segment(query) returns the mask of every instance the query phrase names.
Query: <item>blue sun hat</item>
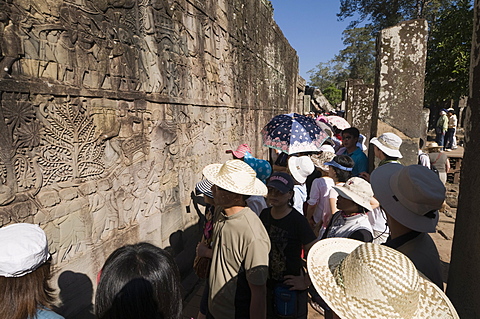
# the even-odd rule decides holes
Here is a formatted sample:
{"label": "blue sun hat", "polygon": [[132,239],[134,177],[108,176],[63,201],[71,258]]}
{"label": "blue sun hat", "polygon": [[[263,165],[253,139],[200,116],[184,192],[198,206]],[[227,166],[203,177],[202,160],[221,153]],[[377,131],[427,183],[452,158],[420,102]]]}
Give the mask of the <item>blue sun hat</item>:
{"label": "blue sun hat", "polygon": [[253,168],[257,175],[255,176],[259,179],[260,179],[265,185],[267,180],[270,176],[272,172],[272,168],[269,162],[265,160],[261,159],[258,159],[254,157],[247,151],[244,156],[244,162],[248,164],[249,166]]}

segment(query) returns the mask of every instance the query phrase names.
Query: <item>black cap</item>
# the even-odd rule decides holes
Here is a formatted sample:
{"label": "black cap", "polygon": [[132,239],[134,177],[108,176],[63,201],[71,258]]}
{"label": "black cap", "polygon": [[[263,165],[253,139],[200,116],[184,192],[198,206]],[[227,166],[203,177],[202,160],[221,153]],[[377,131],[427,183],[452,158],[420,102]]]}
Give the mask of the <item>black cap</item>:
{"label": "black cap", "polygon": [[283,193],[286,193],[293,190],[294,188],[294,181],[292,177],[292,176],[287,173],[283,172],[276,172],[272,174],[272,175],[269,179],[267,185],[267,187],[272,187],[278,190]]}

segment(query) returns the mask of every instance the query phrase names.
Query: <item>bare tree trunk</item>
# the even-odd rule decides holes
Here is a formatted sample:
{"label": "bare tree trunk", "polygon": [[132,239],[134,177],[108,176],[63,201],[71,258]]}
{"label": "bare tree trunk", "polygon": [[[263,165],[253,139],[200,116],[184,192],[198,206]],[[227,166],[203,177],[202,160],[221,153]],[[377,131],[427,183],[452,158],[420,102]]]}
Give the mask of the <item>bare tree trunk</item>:
{"label": "bare tree trunk", "polygon": [[470,91],[466,113],[466,133],[465,139],[466,143],[464,157],[462,165],[459,201],[453,243],[447,290],[447,294],[455,306],[461,319],[480,318],[480,198],[479,194],[480,188],[480,170],[478,170],[480,143],[480,24],[480,0],[475,0],[474,21],[472,44],[470,74]]}

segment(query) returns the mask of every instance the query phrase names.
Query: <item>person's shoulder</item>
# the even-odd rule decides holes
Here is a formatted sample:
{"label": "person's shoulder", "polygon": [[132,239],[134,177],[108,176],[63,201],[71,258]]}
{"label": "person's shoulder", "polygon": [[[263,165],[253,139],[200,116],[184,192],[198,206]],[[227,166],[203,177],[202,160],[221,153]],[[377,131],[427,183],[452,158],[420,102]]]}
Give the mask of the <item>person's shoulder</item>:
{"label": "person's shoulder", "polygon": [[46,309],[38,309],[36,314],[36,318],[34,319],[65,319],[64,317],[50,310]]}

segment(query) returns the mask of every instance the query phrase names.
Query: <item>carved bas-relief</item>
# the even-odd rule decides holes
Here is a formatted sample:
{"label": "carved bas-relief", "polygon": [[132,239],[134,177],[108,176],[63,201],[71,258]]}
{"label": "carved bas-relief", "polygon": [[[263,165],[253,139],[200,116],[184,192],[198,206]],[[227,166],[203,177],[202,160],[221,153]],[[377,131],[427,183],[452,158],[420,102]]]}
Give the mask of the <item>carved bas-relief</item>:
{"label": "carved bas-relief", "polygon": [[[163,247],[169,246],[172,233],[184,233],[188,243],[175,251],[184,279],[190,276],[191,261],[198,232],[198,214],[190,214],[191,194],[205,164],[228,160],[225,150],[241,143],[261,146],[258,129],[274,115],[296,109],[298,58],[272,19],[271,9],[255,0],[241,2],[181,0],[73,1],[14,1],[0,2],[0,227],[11,223],[28,222],[40,224],[47,232],[57,277],[64,271],[82,269],[89,278],[94,278],[105,259],[115,248],[128,243],[148,241]],[[72,318],[81,310],[67,309]],[[191,280],[186,280],[185,292],[189,292]],[[69,303],[69,307],[84,307]]]}

